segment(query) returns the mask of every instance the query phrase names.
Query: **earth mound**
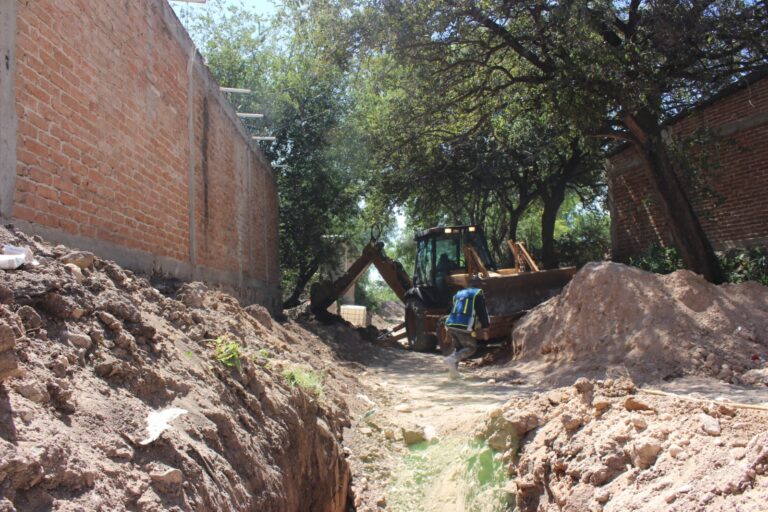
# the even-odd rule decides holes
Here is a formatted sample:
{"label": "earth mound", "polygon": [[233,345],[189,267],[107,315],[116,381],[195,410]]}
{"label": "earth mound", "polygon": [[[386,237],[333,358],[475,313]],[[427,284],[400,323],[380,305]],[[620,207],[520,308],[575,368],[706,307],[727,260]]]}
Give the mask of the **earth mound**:
{"label": "earth mound", "polygon": [[746,512],[763,511],[768,500],[768,434],[764,426],[768,417],[768,410],[703,400],[683,401],[677,397],[652,395],[637,389],[632,381],[625,379],[597,381],[581,378],[572,386],[512,399],[491,412],[477,435],[502,454],[512,480],[506,490],[514,495],[519,512],[554,511],[603,511],[607,512],[675,510],[681,512],[734,510]]}
{"label": "earth mound", "polygon": [[733,383],[754,383],[755,372],[761,372],[768,355],[768,288],[753,282],[715,286],[690,271],[680,270],[668,275],[659,275],[616,263],[589,263],[577,273],[561,294],[531,311],[514,328],[512,337],[513,365],[523,362],[540,362],[553,372],[563,369],[584,374],[613,367],[618,368],[638,381],[675,378],[685,375],[708,375]]}
{"label": "earth mound", "polygon": [[41,239],[0,228],[0,243],[30,247],[40,265],[0,272],[0,497],[0,511],[33,510],[146,511],[177,510],[344,511],[348,497],[350,471],[340,441],[349,413],[340,393],[357,384],[351,373],[335,364],[330,347],[294,323],[279,324],[260,306],[241,307],[233,297],[207,288],[203,283],[184,284],[173,299],[160,293],[146,279],[89,253],[47,244]]}

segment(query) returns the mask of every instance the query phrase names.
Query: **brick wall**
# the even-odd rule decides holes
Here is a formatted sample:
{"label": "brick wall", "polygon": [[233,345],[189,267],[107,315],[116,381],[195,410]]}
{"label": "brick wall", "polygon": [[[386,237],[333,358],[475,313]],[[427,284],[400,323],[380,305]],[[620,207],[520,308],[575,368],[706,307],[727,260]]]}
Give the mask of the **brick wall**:
{"label": "brick wall", "polygon": [[[706,131],[711,141],[705,155],[710,164],[707,171],[697,171],[700,187],[688,187],[691,200],[705,231],[716,249],[768,245],[768,209],[765,204],[768,186],[768,78],[762,77],[749,85],[736,88],[675,122],[669,129],[679,138]],[[650,193],[650,180],[635,149],[629,147],[610,159],[608,163],[609,191],[611,200],[613,251],[615,259],[622,260],[652,245],[671,246],[669,230],[662,216],[658,202]],[[702,165],[692,165],[701,170]]]}
{"label": "brick wall", "polygon": [[102,253],[130,267],[211,281],[236,292],[244,301],[257,301],[275,308],[279,300],[276,187],[271,169],[242,127],[166,0],[21,0],[16,3],[15,107],[17,120],[15,184],[11,214],[14,222],[24,229]]}

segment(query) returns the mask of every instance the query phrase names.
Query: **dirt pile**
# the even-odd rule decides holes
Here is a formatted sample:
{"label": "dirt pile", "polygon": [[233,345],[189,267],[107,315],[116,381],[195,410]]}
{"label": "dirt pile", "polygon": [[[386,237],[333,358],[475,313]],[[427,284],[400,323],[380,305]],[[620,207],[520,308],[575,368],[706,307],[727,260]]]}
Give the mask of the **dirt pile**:
{"label": "dirt pile", "polygon": [[[350,474],[340,443],[343,427],[349,424],[347,408],[339,393],[357,384],[353,375],[336,365],[329,347],[294,323],[278,324],[259,305],[242,309],[235,299],[196,283],[184,285],[175,299],[164,296],[145,279],[97,257],[0,229],[0,242],[31,247],[41,265],[0,273],[0,395],[0,510],[180,510],[341,511],[346,505]],[[148,430],[147,418],[152,412],[161,422]]]}
{"label": "dirt pile", "polygon": [[753,372],[744,377],[744,373],[763,368],[768,354],[768,288],[752,282],[715,286],[689,271],[678,271],[668,275],[653,274],[620,264],[606,262],[589,264],[579,271],[563,293],[533,310],[520,321],[513,331],[514,364],[528,361],[544,363],[549,371],[561,369],[586,374],[613,366],[623,367],[637,381],[676,377],[689,374],[708,375],[728,382],[753,384],[759,377]]}
{"label": "dirt pile", "polygon": [[664,396],[654,396],[636,391],[633,383],[627,379],[598,381],[579,379],[574,386],[510,400],[502,407],[492,411],[480,435],[493,448],[501,451],[513,481],[508,488],[515,496],[520,511],[648,511],[667,510],[684,511],[719,510],[762,511],[768,501],[768,412],[704,402],[697,403]]}
{"label": "dirt pile", "polygon": [[378,311],[372,315],[371,323],[380,330],[389,329],[399,324],[404,321],[405,309],[402,303],[390,301],[386,301],[381,306]]}

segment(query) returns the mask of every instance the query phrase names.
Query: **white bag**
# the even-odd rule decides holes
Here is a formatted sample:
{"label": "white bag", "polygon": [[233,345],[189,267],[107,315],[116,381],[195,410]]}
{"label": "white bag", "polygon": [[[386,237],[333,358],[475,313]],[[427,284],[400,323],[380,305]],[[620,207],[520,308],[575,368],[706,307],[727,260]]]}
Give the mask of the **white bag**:
{"label": "white bag", "polygon": [[30,264],[35,265],[39,264],[34,258],[32,251],[27,247],[20,247],[8,245],[3,245],[3,254],[0,254],[0,269],[10,270],[19,268],[22,264]]}

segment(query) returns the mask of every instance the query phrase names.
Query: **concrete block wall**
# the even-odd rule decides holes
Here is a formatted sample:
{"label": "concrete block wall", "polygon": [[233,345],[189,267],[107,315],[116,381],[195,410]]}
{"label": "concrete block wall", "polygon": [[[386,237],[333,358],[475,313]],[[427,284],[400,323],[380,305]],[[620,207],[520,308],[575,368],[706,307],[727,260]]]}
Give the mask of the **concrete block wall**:
{"label": "concrete block wall", "polygon": [[[768,209],[765,205],[768,186],[768,77],[764,77],[747,86],[743,86],[676,121],[669,129],[678,137],[689,136],[701,127],[715,136],[707,152],[710,171],[698,173],[704,188],[689,190],[692,202],[706,232],[716,249],[722,250],[735,247],[768,246]],[[650,180],[638,154],[631,146],[610,159],[608,163],[609,194],[611,199],[613,256],[620,261],[653,245],[671,246],[672,241],[657,200],[650,194]]]}
{"label": "concrete block wall", "polygon": [[8,88],[14,108],[15,156],[0,169],[0,208],[5,218],[29,232],[94,251],[140,271],[164,273],[186,279],[203,279],[235,293],[244,302],[258,302],[276,310],[280,302],[278,253],[276,183],[270,167],[241,124],[166,0],[21,0],[1,0],[0,23],[14,23],[14,85],[0,88],[0,108],[7,104],[2,91]]}

